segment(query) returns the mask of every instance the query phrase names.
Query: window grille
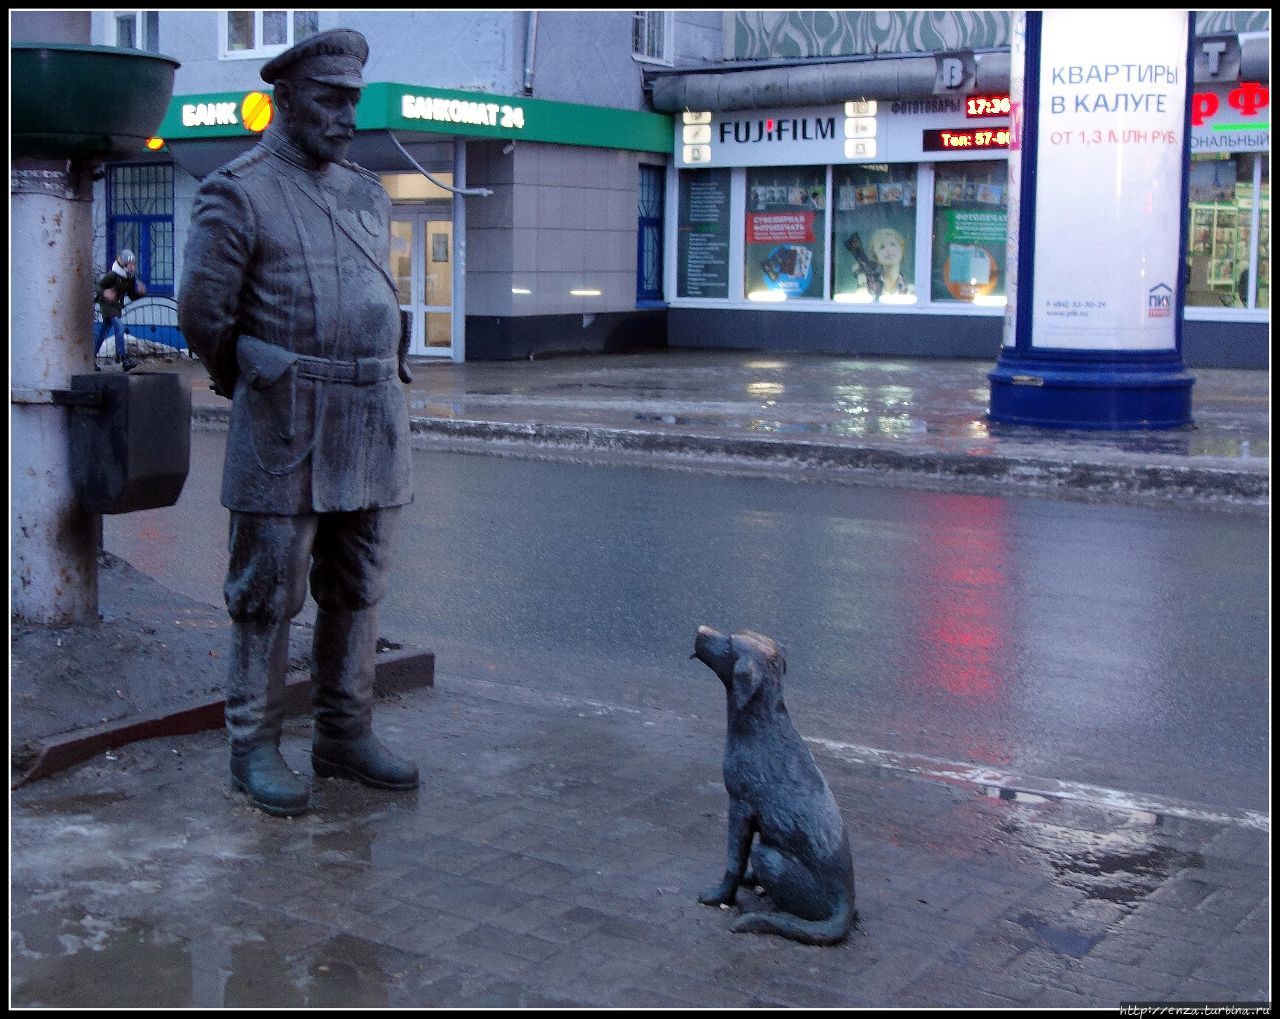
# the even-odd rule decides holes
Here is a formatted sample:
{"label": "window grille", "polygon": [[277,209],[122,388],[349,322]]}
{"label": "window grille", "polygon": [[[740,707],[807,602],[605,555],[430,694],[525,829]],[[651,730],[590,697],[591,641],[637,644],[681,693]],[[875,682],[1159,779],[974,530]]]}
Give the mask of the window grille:
{"label": "window grille", "polygon": [[638,193],[637,284],[637,303],[662,301],[663,256],[663,219],[665,180],[665,168],[641,164]]}
{"label": "window grille", "polygon": [[634,11],[633,16],[633,54],[639,58],[667,64],[672,63],[672,35],[673,11]]}

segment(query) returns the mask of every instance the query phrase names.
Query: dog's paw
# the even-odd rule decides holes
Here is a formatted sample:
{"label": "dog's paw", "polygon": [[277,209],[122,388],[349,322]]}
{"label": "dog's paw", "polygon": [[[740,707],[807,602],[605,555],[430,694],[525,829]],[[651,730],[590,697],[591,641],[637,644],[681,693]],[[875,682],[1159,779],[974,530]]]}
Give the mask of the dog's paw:
{"label": "dog's paw", "polygon": [[733,906],[736,896],[736,889],[726,889],[724,885],[719,885],[700,894],[698,898],[699,903],[711,906]]}

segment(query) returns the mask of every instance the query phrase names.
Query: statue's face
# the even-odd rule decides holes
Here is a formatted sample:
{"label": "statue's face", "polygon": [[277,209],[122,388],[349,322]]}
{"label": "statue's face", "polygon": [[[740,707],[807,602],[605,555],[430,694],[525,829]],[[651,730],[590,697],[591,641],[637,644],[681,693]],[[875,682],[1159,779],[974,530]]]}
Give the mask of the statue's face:
{"label": "statue's face", "polygon": [[355,109],[361,94],[359,89],[327,84],[307,79],[290,81],[285,90],[278,90],[277,103],[283,116],[285,131],[294,144],[321,163],[335,162],[344,158],[353,140],[355,131]]}

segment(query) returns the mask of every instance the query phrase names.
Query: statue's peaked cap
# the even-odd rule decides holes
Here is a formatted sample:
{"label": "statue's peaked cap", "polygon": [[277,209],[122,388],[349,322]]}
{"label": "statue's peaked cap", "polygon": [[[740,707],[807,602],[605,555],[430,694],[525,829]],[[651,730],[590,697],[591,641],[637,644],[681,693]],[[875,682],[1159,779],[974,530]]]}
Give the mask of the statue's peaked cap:
{"label": "statue's peaked cap", "polygon": [[273,85],[277,80],[302,78],[345,87],[360,88],[364,86],[362,71],[368,57],[369,49],[367,41],[361,33],[352,29],[332,29],[311,36],[276,56],[263,65],[259,75],[266,82]]}

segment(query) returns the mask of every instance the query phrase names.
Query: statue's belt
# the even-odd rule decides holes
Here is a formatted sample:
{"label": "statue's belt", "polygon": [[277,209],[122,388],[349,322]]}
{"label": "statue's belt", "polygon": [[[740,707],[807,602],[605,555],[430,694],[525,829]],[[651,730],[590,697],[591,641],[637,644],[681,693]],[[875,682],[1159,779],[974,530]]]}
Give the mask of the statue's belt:
{"label": "statue's belt", "polygon": [[396,358],[363,357],[352,360],[322,358],[298,353],[250,336],[241,335],[236,343],[239,366],[251,388],[264,388],[273,384],[291,368],[295,370],[298,377],[356,385],[368,385],[384,382],[397,376],[398,362]]}
{"label": "statue's belt", "polygon": [[298,374],[302,377],[358,385],[367,385],[386,381],[397,375],[397,359],[391,358],[363,357],[353,361],[329,360],[299,354],[297,362]]}
{"label": "statue's belt", "polygon": [[300,453],[283,463],[269,464],[264,457],[254,430],[253,417],[261,417],[259,424],[275,431],[279,440],[292,443],[295,437],[298,377],[334,383],[362,386],[380,383],[396,377],[399,361],[395,358],[364,357],[353,360],[326,359],[302,354],[251,336],[242,335],[237,338],[236,355],[242,378],[247,386],[246,399],[256,401],[255,390],[263,398],[261,403],[250,403],[249,414],[251,419],[249,436],[257,465],[269,475],[282,476],[298,468],[310,453],[316,442],[324,415],[324,403],[328,388],[320,387],[312,434]]}

